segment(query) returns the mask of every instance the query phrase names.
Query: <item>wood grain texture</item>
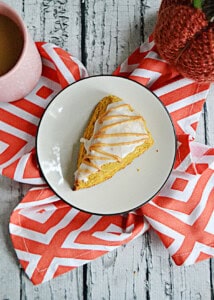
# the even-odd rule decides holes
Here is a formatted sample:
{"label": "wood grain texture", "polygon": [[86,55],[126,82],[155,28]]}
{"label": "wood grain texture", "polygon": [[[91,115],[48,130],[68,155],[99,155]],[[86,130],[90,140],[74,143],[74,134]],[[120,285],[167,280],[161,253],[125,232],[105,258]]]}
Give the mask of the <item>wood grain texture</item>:
{"label": "wood grain texture", "polygon": [[14,252],[12,246],[11,242],[9,238],[9,232],[8,227],[10,215],[13,209],[18,203],[20,200],[21,188],[19,184],[12,181],[6,178],[1,177],[0,180],[1,191],[1,195],[0,224],[0,299],[16,299],[16,296],[20,294],[20,269]]}
{"label": "wood grain texture", "polygon": [[131,0],[127,1],[119,0],[118,1],[112,0],[105,1],[99,0],[85,0],[85,10],[84,8],[86,25],[85,34],[85,50],[87,61],[87,67],[91,75],[92,74],[111,74],[114,70],[122,61],[126,59],[129,54],[138,47],[143,39],[143,33],[141,30],[142,8],[144,5],[142,1]]}
{"label": "wood grain texture", "polygon": [[[120,299],[175,300],[214,300],[214,259],[208,260],[189,267],[179,267],[175,266],[156,234],[151,231],[122,247],[84,266],[40,286],[33,286],[19,266],[10,241],[8,230],[9,217],[13,209],[22,198],[30,187],[16,183],[6,178],[0,177],[1,196],[0,223],[0,300],[27,300],[90,299],[94,300],[107,299],[116,300]],[[26,0],[19,1],[8,0],[7,2],[21,14],[25,21],[34,40],[53,42],[67,50],[75,56],[82,59],[91,75],[98,74],[111,74],[116,67],[120,63],[149,36],[153,29],[156,21],[157,12],[161,1],[149,0]],[[214,87],[212,87],[205,106],[198,129],[197,140],[214,146]]]}
{"label": "wood grain texture", "polygon": [[22,11],[22,15],[25,20],[29,30],[32,36],[35,41],[45,41],[53,43],[59,46],[68,51],[73,55],[81,59],[81,17],[80,0],[74,0],[70,1],[66,0],[35,0],[31,1],[25,0],[27,1],[23,1]]}
{"label": "wood grain texture", "polygon": [[206,140],[207,144],[212,145],[214,145],[214,107],[214,86],[213,84],[211,88],[206,102],[205,105],[205,122]]}

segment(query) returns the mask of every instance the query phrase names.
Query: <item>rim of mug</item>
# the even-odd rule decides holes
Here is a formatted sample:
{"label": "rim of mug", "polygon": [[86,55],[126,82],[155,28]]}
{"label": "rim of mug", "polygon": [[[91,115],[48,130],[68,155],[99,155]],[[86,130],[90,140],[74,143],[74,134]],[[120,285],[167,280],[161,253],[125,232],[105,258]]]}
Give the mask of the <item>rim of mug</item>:
{"label": "rim of mug", "polygon": [[[22,59],[26,51],[27,36],[28,36],[27,28],[24,23],[24,22],[21,17],[16,10],[15,10],[9,5],[2,1],[0,1],[0,15],[4,15],[11,19],[19,28],[21,30],[23,37],[23,46],[22,51],[15,65],[6,73],[0,76],[0,81],[15,72],[21,62]],[[9,13],[11,12],[14,17],[9,16],[3,12],[1,11],[1,7],[5,8]],[[17,20],[14,20],[15,19]]]}

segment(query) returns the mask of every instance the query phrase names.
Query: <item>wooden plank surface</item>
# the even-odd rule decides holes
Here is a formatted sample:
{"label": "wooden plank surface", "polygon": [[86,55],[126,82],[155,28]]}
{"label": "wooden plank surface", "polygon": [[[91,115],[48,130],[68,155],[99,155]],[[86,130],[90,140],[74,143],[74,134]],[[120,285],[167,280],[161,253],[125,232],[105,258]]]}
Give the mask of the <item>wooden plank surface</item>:
{"label": "wooden plank surface", "polygon": [[[152,231],[130,243],[82,267],[39,286],[33,286],[19,266],[10,241],[8,230],[8,223],[11,212],[30,187],[12,181],[6,178],[0,177],[1,194],[0,227],[0,300],[35,299],[39,300],[60,299],[90,299],[94,300],[105,299],[144,299],[159,300],[172,299],[179,300],[214,299],[213,287],[214,283],[214,260],[208,260],[189,267],[178,267],[174,265],[167,252],[157,237]],[[18,10],[24,19],[34,40],[43,40],[55,43],[82,60],[86,65],[90,75],[112,73],[116,66],[122,62],[153,30],[160,1],[150,0],[28,0],[19,1],[9,0],[6,2]],[[214,88],[212,88],[208,98],[201,119],[197,139],[214,146]]]}

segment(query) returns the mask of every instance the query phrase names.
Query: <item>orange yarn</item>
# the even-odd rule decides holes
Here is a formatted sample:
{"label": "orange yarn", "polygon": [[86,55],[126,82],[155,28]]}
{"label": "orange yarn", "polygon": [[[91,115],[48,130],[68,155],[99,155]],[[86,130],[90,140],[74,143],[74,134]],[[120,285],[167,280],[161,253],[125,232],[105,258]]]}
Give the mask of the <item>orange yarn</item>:
{"label": "orange yarn", "polygon": [[208,22],[204,13],[200,10],[193,7],[190,0],[163,0],[160,8],[157,22],[154,33],[155,42],[160,55],[162,57],[171,64],[184,76],[200,82],[214,82],[214,24]]}

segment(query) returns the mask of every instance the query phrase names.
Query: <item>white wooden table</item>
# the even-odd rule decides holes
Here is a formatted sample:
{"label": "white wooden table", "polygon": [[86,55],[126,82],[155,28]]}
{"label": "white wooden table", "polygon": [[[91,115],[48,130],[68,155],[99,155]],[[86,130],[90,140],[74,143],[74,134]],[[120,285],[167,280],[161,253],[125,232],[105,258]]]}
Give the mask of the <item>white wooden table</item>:
{"label": "white wooden table", "polygon": [[[9,217],[13,209],[22,198],[30,187],[2,177],[0,179],[1,192],[0,202],[1,206],[0,213],[0,300],[35,299],[39,300],[88,299],[96,300],[103,299],[145,299],[150,300],[182,299],[203,300],[214,299],[214,259],[208,260],[189,267],[178,267],[174,265],[167,252],[155,234],[151,231],[127,245],[102,257],[86,265],[39,286],[33,286],[19,266],[10,241],[8,230]],[[119,64],[152,32],[156,20],[156,16],[161,0],[155,0],[21,0],[7,0],[6,2],[16,9],[23,17],[34,39],[44,41],[50,41],[66,49],[75,56],[83,61],[90,74],[111,74],[115,67]],[[207,100],[198,131],[198,140],[214,146],[214,121],[212,116],[214,112],[214,91],[213,87]]]}

